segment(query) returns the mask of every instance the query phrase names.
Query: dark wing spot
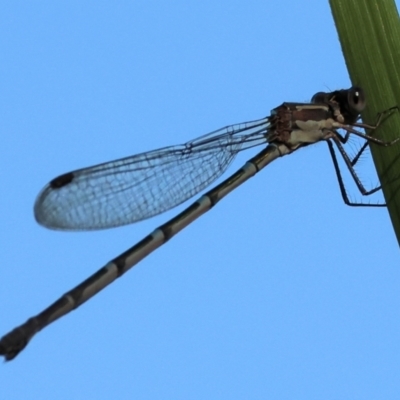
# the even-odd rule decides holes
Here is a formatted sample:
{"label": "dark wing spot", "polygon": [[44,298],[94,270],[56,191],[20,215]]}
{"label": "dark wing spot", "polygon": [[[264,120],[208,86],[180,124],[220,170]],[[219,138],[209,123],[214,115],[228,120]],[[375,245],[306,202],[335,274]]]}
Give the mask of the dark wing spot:
{"label": "dark wing spot", "polygon": [[51,181],[50,182],[50,187],[54,189],[58,189],[70,183],[74,178],[74,174],[71,172],[64,174],[57,177]]}

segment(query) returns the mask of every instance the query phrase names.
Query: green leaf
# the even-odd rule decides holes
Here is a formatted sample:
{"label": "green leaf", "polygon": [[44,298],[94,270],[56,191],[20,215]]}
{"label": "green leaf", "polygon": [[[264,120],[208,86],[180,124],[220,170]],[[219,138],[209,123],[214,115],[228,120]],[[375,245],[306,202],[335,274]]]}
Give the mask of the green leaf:
{"label": "green leaf", "polygon": [[[364,122],[374,124],[378,113],[396,105],[400,106],[400,22],[398,13],[394,0],[329,0],[342,49],[352,83],[363,87],[366,93],[367,107],[362,116]],[[384,194],[394,229],[399,243],[400,242],[400,144],[396,144],[390,147],[383,147],[372,144],[371,151],[383,188]],[[393,113],[377,130],[370,133],[384,140],[388,141],[400,136],[400,111]],[[379,232],[372,232],[373,239],[379,239]]]}

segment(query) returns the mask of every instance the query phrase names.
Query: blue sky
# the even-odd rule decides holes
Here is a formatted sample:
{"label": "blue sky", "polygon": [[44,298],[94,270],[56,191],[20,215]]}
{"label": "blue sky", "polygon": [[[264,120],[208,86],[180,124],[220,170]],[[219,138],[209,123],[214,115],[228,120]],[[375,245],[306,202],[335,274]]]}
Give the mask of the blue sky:
{"label": "blue sky", "polygon": [[[2,396],[7,399],[110,399],[266,399],[350,399],[397,398],[400,388],[400,271],[398,246],[386,209],[353,209],[343,205],[326,144],[318,144],[277,161],[226,198],[212,210],[79,309],[40,332],[14,361],[1,365]],[[0,332],[1,336],[42,309],[183,208],[176,209],[139,224],[106,231],[83,233],[64,233],[47,230],[35,224],[32,207],[37,193],[48,181],[61,173],[128,155],[186,141],[226,125],[263,117],[284,101],[307,101],[317,91],[350,87],[350,82],[327,1],[238,1],[167,2],[155,1],[3,3],[0,28],[0,85],[2,148],[0,163],[3,190],[0,197],[2,250],[0,304]],[[256,152],[249,151],[239,157],[231,172]]]}

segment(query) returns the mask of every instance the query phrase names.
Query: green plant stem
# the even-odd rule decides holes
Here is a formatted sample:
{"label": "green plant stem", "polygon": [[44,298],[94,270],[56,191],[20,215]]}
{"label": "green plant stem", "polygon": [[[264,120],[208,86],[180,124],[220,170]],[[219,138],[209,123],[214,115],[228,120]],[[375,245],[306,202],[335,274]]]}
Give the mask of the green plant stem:
{"label": "green plant stem", "polygon": [[[359,85],[365,89],[367,100],[367,107],[362,116],[364,122],[374,124],[378,113],[396,105],[400,106],[400,20],[394,0],[330,0],[330,4],[349,74],[353,85]],[[371,151],[382,186],[391,219],[400,245],[400,144],[396,144],[390,147],[382,147],[375,145],[371,145]],[[373,134],[380,138],[388,141],[400,136],[400,111],[392,114]],[[373,237],[379,240],[379,232],[373,232]]]}

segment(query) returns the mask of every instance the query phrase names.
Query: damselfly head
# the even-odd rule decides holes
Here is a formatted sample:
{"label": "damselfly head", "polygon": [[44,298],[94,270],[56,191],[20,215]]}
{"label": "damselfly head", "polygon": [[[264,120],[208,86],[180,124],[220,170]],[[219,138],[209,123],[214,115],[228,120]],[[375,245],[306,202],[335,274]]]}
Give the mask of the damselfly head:
{"label": "damselfly head", "polygon": [[314,95],[311,100],[311,103],[324,103],[335,102],[339,104],[341,108],[345,108],[353,114],[358,114],[364,109],[366,105],[365,92],[360,86],[354,86],[349,89],[344,89],[331,92],[319,92]]}
{"label": "damselfly head", "polygon": [[361,113],[364,109],[366,105],[365,92],[360,86],[354,86],[348,89],[344,89],[331,92],[319,92],[314,95],[311,100],[312,103],[331,103],[335,104],[342,118],[342,122],[349,124],[355,123]]}
{"label": "damselfly head", "polygon": [[361,87],[357,86],[354,86],[349,89],[345,90],[339,90],[333,93],[333,97],[332,101],[337,103],[339,105],[340,111],[344,119],[344,123],[352,125],[357,121],[360,116],[360,114],[364,109],[366,105],[365,91]]}
{"label": "damselfly head", "polygon": [[361,87],[357,86],[352,86],[347,92],[347,103],[350,109],[351,109],[356,113],[361,113],[364,109],[366,105],[366,102],[364,90]]}

